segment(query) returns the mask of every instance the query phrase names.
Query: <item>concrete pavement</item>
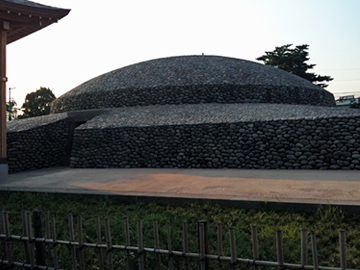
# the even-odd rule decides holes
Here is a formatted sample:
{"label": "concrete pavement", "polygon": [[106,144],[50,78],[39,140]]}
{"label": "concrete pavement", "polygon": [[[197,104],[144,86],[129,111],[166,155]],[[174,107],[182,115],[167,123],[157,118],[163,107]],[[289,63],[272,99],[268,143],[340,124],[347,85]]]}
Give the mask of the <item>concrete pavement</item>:
{"label": "concrete pavement", "polygon": [[77,169],[65,167],[59,167],[19,173],[9,175],[8,181],[0,181],[0,190],[82,194],[107,195],[166,198],[183,198],[251,202],[271,202],[313,204],[332,204],[339,205],[360,206],[360,171],[339,170],[333,171],[311,170],[247,170],[225,169]]}

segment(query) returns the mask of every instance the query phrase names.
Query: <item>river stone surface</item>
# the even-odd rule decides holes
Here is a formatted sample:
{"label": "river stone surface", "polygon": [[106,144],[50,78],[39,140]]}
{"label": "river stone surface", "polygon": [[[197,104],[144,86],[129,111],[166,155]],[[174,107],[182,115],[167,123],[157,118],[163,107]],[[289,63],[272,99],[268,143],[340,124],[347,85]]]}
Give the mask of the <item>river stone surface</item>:
{"label": "river stone surface", "polygon": [[268,104],[194,104],[192,105],[186,104],[180,105],[160,105],[141,107],[130,107],[113,109],[108,113],[96,117],[77,128],[80,129],[94,129],[125,127],[171,125],[214,123],[248,122],[253,121],[289,120],[296,119],[313,119],[333,117],[353,117],[360,116],[360,110],[356,109],[346,109],[334,107],[325,107],[306,105]]}
{"label": "river stone surface", "polygon": [[140,106],[173,104],[226,103],[274,103],[297,104],[307,104],[325,106],[335,106],[334,98],[332,94],[320,87],[302,78],[279,69],[254,62],[233,58],[217,56],[179,56],[146,61],[125,67],[103,74],[80,85],[66,93],[54,101],[51,108],[52,113],[80,110]]}

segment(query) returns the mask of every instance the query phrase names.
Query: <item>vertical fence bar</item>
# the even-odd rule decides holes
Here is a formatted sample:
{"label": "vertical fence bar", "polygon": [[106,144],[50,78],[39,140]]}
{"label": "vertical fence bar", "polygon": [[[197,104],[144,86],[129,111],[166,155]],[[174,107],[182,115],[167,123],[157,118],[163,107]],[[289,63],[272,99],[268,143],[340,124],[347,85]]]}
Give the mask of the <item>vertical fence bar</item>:
{"label": "vertical fence bar", "polygon": [[109,218],[105,218],[105,225],[106,239],[107,245],[108,269],[111,270],[113,269],[112,254],[112,242],[111,238],[110,225]]}
{"label": "vertical fence bar", "polygon": [[231,258],[231,268],[232,270],[236,270],[237,268],[237,262],[236,245],[235,233],[235,229],[232,225],[231,227],[229,227],[230,246]]}
{"label": "vertical fence bar", "polygon": [[168,269],[171,270],[173,269],[173,262],[172,251],[172,247],[171,230],[171,226],[170,222],[167,222],[167,244],[169,252],[168,261]]}
{"label": "vertical fence bar", "polygon": [[83,248],[84,248],[83,230],[83,223],[82,218],[80,215],[78,218],[78,228],[79,248],[78,246],[79,260],[80,268],[81,270],[85,270],[85,261]]}
{"label": "vertical fence bar", "polygon": [[76,270],[77,268],[76,248],[73,244],[72,246],[72,241],[73,243],[75,238],[74,233],[73,215],[69,214],[68,219],[69,217],[69,233],[70,239],[69,243],[72,256],[73,268],[73,270]]}
{"label": "vertical fence bar", "polygon": [[30,212],[25,212],[26,217],[27,221],[26,223],[27,227],[28,242],[29,248],[29,253],[31,269],[35,267],[34,252],[34,243],[32,235],[32,227],[31,216]]}
{"label": "vertical fence bar", "polygon": [[[125,238],[126,246],[130,246],[130,236],[129,223],[129,219],[126,215],[124,218],[125,226]],[[127,254],[126,256],[127,264],[127,270],[131,270],[132,268],[131,261],[131,257],[130,250],[126,250]]]}
{"label": "vertical fence bar", "polygon": [[8,212],[4,211],[2,211],[3,230],[6,238],[5,239],[5,248],[6,258],[8,262],[8,268],[11,268],[12,266],[12,249],[10,236],[9,219]]}
{"label": "vertical fence bar", "polygon": [[[199,220],[198,222],[198,231],[200,231],[199,229],[200,229],[199,225],[202,224],[204,225],[204,240],[205,254],[208,254],[208,230],[207,221],[205,220]],[[209,267],[209,261],[206,255],[205,258],[205,266],[207,270]],[[200,237],[199,238],[200,240]]]}
{"label": "vertical fence bar", "polygon": [[155,245],[154,247],[155,251],[156,265],[156,270],[160,270],[161,268],[161,260],[160,253],[159,255],[156,251],[160,249],[159,242],[159,235],[158,224],[158,220],[156,219],[153,220],[153,225],[154,241]]}
{"label": "vertical fence bar", "polygon": [[200,268],[202,270],[206,270],[206,254],[205,250],[206,246],[205,239],[205,227],[204,223],[199,223],[199,250]]}
{"label": "vertical fence bar", "polygon": [[307,230],[306,228],[302,228],[301,231],[301,264],[303,265],[307,265],[308,263],[308,239]]}
{"label": "vertical fence bar", "polygon": [[347,268],[346,248],[346,239],[345,230],[340,230],[339,232],[340,250],[340,255],[341,269],[344,270]]}
{"label": "vertical fence bar", "polygon": [[144,270],[145,268],[144,248],[143,243],[143,237],[142,226],[142,222],[139,218],[137,221],[137,227],[138,249],[138,258],[139,270]]}
{"label": "vertical fence bar", "polygon": [[[34,222],[33,227],[34,225],[34,234],[35,238],[43,238],[42,225],[41,216],[41,212],[39,211],[33,211],[33,218]],[[44,244],[40,242],[35,242],[36,258],[36,264],[39,265],[45,265],[44,252]]]}
{"label": "vertical fence bar", "polygon": [[[23,234],[24,237],[28,237],[27,230],[27,224],[26,211],[22,211],[22,222],[23,226],[22,230]],[[25,262],[29,264],[30,264],[30,256],[29,245],[29,241],[24,241],[23,244],[24,244],[25,256]]]}
{"label": "vertical fence bar", "polygon": [[285,269],[284,268],[284,260],[283,245],[282,230],[278,229],[276,231],[276,235],[277,251],[278,269],[281,270]]}
{"label": "vertical fence bar", "polygon": [[[45,217],[45,238],[47,239],[51,239],[50,222],[50,213],[51,212],[47,211]],[[53,254],[51,248],[51,244],[49,243],[44,243],[45,247],[44,251],[48,250],[48,258],[47,260],[45,255],[44,261],[48,260],[47,261],[46,265],[50,264],[53,265]]]}
{"label": "vertical fence bar", "polygon": [[[254,223],[251,227],[252,243],[253,259],[255,260],[259,260],[259,255],[258,240],[257,229],[257,225],[255,224]],[[259,267],[258,265],[254,265],[254,269],[257,270],[259,269]]]}
{"label": "vertical fence bar", "polygon": [[218,261],[220,270],[221,269],[223,269],[223,264],[221,260],[220,261],[220,256],[223,256],[223,233],[222,235],[223,228],[222,223],[219,222],[217,225],[217,251],[219,260]]}
{"label": "vertical fence bar", "polygon": [[188,226],[186,221],[183,221],[182,225],[183,233],[183,249],[184,261],[183,259],[184,270],[188,270],[189,268],[189,258],[185,256],[188,251],[189,253],[188,240]]}
{"label": "vertical fence bar", "polygon": [[59,268],[58,258],[57,251],[57,234],[56,229],[55,214],[52,215],[51,229],[53,242],[52,246],[54,259],[54,263],[53,265],[55,269]]}
{"label": "vertical fence bar", "polygon": [[[97,216],[96,221],[96,227],[97,239],[97,243],[100,244],[102,243],[101,229],[100,218],[101,217]],[[102,248],[98,248],[99,258],[100,265],[99,268],[100,270],[104,270],[104,263],[103,254],[103,250]]]}
{"label": "vertical fence bar", "polygon": [[312,231],[311,234],[312,251],[312,255],[313,263],[314,270],[318,270],[319,265],[318,264],[318,254],[316,240],[316,236],[314,231]]}

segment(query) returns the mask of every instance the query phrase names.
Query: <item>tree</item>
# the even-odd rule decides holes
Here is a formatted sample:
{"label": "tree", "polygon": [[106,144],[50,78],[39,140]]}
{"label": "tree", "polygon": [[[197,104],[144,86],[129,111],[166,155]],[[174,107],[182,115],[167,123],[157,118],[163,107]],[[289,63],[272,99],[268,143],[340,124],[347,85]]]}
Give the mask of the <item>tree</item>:
{"label": "tree", "polygon": [[41,88],[34,92],[32,92],[26,95],[25,101],[22,106],[23,110],[23,115],[19,115],[18,119],[19,118],[26,118],[38,116],[42,115],[46,115],[50,113],[50,106],[52,101],[56,99],[56,98],[51,89],[43,87],[39,87]]}
{"label": "tree", "polygon": [[334,80],[329,76],[323,76],[312,73],[307,72],[308,69],[312,69],[317,64],[310,64],[304,63],[309,60],[308,52],[309,46],[308,44],[298,45],[294,49],[290,48],[293,44],[288,44],[279,47],[275,47],[275,51],[266,51],[265,54],[255,59],[259,61],[263,61],[267,65],[273,66],[280,69],[284,70],[293,74],[301,77],[324,88],[326,88],[328,85],[322,82],[328,82]]}

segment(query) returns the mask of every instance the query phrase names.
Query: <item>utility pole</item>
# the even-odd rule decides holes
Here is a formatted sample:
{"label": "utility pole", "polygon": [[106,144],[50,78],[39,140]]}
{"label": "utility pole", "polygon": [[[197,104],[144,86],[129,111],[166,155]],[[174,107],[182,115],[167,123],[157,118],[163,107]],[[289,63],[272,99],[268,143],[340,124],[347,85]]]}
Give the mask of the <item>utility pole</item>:
{"label": "utility pole", "polygon": [[11,97],[11,90],[17,89],[15,88],[17,87],[9,87],[9,121],[13,120],[12,119],[12,111],[13,103]]}

